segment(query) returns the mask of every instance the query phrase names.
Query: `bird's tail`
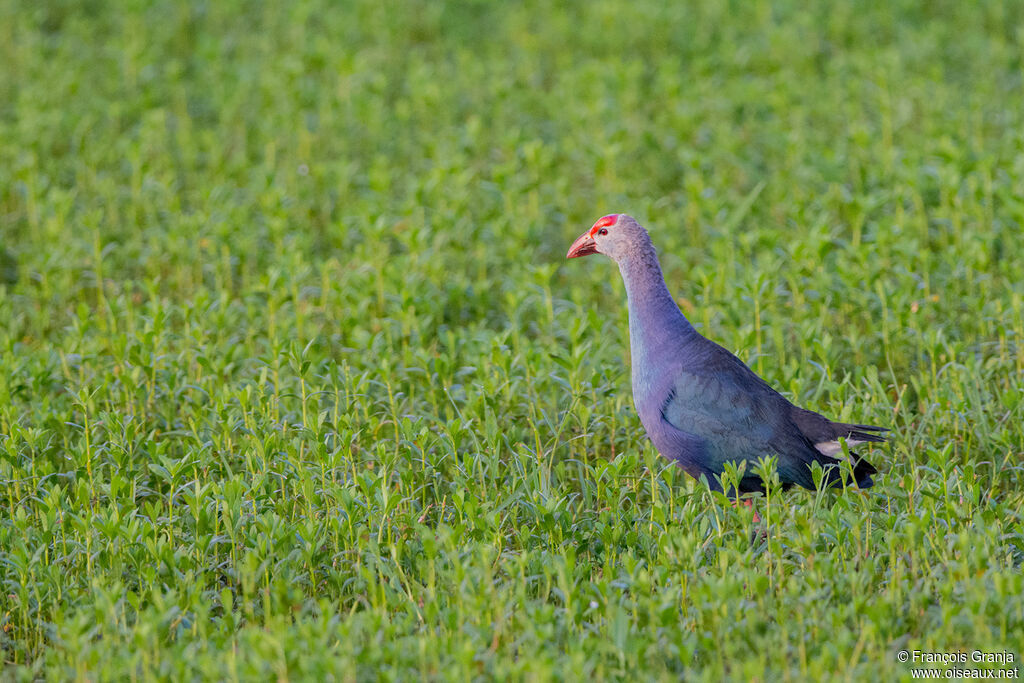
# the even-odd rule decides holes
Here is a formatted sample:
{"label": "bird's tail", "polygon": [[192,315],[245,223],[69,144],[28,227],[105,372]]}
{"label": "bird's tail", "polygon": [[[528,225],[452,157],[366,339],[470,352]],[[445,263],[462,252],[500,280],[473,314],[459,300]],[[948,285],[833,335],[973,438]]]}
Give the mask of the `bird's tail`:
{"label": "bird's tail", "polygon": [[856,483],[859,488],[865,489],[873,486],[873,480],[871,475],[877,473],[877,469],[866,460],[855,454],[851,453],[854,460],[853,476]]}
{"label": "bird's tail", "polygon": [[882,433],[890,431],[888,428],[858,424],[832,423],[840,435],[845,437],[849,441],[878,443],[885,442],[888,438]]}
{"label": "bird's tail", "polygon": [[825,467],[825,487],[851,486],[855,483],[858,487],[863,489],[870,488],[874,483],[871,475],[877,473],[877,469],[873,465],[856,453],[850,451],[850,458],[853,468],[853,475],[852,480],[848,475],[844,475],[844,470],[839,459],[830,457],[823,458],[820,462],[828,463]]}

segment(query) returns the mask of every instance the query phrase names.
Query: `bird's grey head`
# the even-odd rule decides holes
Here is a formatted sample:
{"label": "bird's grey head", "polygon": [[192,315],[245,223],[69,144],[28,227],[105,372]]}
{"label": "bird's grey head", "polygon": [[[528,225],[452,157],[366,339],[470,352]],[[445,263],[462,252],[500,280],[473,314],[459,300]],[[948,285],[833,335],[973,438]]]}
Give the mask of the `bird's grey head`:
{"label": "bird's grey head", "polygon": [[650,248],[650,240],[646,230],[633,218],[626,214],[610,214],[601,218],[586,232],[575,241],[567,253],[567,258],[574,258],[596,253],[604,254],[618,262],[631,255]]}

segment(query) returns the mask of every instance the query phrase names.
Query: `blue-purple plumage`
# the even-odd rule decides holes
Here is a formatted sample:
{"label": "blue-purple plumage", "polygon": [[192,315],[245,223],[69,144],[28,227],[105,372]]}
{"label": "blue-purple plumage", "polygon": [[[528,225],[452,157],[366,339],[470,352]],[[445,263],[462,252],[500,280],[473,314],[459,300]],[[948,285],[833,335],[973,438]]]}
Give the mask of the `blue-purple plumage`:
{"label": "blue-purple plumage", "polygon": [[[618,263],[628,297],[633,395],[638,414],[652,442],[662,455],[676,462],[694,478],[704,478],[713,489],[722,490],[719,478],[728,462],[747,462],[744,478],[739,482],[739,493],[761,490],[764,486],[752,468],[766,455],[777,455],[777,471],[782,484],[813,488],[812,463],[819,462],[830,485],[842,481],[839,457],[844,455],[838,439],[847,439],[849,444],[884,441],[883,428],[833,422],[818,414],[793,405],[727,350],[700,335],[686,319],[667,290],[655,251],[645,230],[629,216],[617,215],[578,238],[568,256],[605,253]],[[854,479],[861,488],[871,486],[875,468],[852,453]]]}

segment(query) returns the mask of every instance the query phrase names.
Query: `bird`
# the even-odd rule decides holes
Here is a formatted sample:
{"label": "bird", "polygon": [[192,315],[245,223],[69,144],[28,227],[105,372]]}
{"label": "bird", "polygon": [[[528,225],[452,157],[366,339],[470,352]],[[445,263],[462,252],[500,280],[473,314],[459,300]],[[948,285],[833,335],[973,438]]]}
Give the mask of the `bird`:
{"label": "bird", "polygon": [[[666,285],[655,248],[646,229],[628,214],[606,214],[571,244],[567,259],[602,253],[617,263],[625,286],[628,308],[632,389],[635,408],[649,438],[661,455],[677,464],[693,478],[739,501],[740,495],[765,492],[765,483],[753,468],[767,456],[775,456],[777,476],[784,490],[796,485],[815,490],[812,465],[819,462],[824,472],[823,486],[832,487],[852,484],[843,474],[842,460],[848,452],[852,467],[852,481],[860,488],[872,487],[877,468],[848,449],[864,443],[884,443],[886,427],[835,422],[814,411],[797,406],[773,388],[730,351],[701,335],[683,314]],[[721,478],[727,463],[746,463],[736,486],[724,491]]]}

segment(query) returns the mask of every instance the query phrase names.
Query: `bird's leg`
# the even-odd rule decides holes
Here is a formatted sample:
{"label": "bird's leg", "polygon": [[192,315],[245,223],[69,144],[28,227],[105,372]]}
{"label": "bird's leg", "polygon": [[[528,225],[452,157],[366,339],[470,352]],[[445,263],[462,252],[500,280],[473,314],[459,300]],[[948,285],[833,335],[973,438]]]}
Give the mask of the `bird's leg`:
{"label": "bird's leg", "polygon": [[[758,526],[752,530],[750,540],[751,545],[756,545],[767,538],[767,528]],[[759,525],[762,521],[760,516],[753,505],[753,500],[749,498],[742,501],[743,505],[751,509],[753,513],[753,525]],[[738,507],[740,502],[738,499],[736,502]]]}
{"label": "bird's leg", "polygon": [[753,523],[757,524],[761,522],[761,519],[757,511],[753,507],[753,503],[752,499],[747,498],[742,501],[743,505],[749,508],[753,511]]}

